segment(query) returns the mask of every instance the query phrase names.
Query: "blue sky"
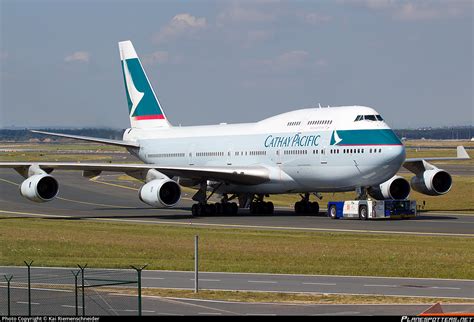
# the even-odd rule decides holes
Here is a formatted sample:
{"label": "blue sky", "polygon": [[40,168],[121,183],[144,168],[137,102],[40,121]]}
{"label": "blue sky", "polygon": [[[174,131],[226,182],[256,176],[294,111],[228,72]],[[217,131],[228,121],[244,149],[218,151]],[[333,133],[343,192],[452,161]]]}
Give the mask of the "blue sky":
{"label": "blue sky", "polygon": [[132,40],[170,121],[177,125],[249,122],[294,109],[320,105],[366,105],[377,109],[392,127],[472,125],[474,117],[473,90],[473,1],[405,1],[383,0],[283,1],[270,0],[236,1],[20,1],[0,0],[0,127],[77,126],[100,126],[124,128],[129,125],[125,94],[117,44],[120,40]]}

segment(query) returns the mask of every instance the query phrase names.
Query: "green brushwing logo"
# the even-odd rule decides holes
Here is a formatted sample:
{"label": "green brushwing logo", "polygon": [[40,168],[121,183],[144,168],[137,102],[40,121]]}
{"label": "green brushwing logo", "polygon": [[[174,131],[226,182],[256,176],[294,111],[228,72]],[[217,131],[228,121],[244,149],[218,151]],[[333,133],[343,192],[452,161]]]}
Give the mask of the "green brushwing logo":
{"label": "green brushwing logo", "polygon": [[160,105],[155,96],[146,76],[144,71],[138,58],[133,58],[122,61],[122,68],[126,90],[127,101],[130,117],[140,118],[141,117],[148,118],[148,116],[156,116],[154,118],[163,118],[163,113]]}

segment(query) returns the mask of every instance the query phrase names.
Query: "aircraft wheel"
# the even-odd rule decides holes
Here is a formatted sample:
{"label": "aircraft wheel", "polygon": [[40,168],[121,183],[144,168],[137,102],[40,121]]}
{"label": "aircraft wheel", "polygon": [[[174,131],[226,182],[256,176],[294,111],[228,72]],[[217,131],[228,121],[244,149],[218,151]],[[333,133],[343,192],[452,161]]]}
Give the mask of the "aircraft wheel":
{"label": "aircraft wheel", "polygon": [[192,216],[197,217],[198,215],[198,204],[193,204],[191,210]]}
{"label": "aircraft wheel", "polygon": [[215,204],[211,204],[206,207],[209,214],[212,215],[216,215],[217,211],[217,209],[215,208],[217,208]]}
{"label": "aircraft wheel", "polygon": [[250,214],[255,215],[257,212],[257,203],[253,202],[252,201],[249,208]]}
{"label": "aircraft wheel", "polygon": [[294,204],[294,209],[296,214],[299,214],[303,212],[304,208],[301,201],[300,203],[299,201]]}
{"label": "aircraft wheel", "polygon": [[223,204],[221,203],[216,203],[215,206],[216,210],[216,214],[220,215],[221,214],[223,213]]}
{"label": "aircraft wheel", "polygon": [[271,202],[267,202],[266,205],[267,214],[274,214],[274,204]]}
{"label": "aircraft wheel", "polygon": [[319,213],[319,206],[318,202],[311,202],[310,205],[311,213],[315,215],[318,215]]}
{"label": "aircraft wheel", "polygon": [[231,208],[231,214],[233,215],[237,215],[238,211],[238,205],[235,203],[231,203],[230,206],[231,204],[230,210]]}

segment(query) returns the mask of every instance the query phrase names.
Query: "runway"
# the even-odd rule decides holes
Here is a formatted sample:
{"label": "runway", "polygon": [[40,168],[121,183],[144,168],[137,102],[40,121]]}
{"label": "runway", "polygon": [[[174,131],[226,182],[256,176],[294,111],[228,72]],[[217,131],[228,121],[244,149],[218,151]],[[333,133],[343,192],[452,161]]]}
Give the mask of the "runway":
{"label": "runway", "polygon": [[[358,276],[314,275],[281,274],[247,273],[200,272],[198,280],[200,289],[257,292],[299,293],[309,293],[347,295],[374,295],[410,297],[474,299],[474,280],[469,280],[417,278],[380,277]],[[172,271],[144,270],[142,274],[142,287],[149,288],[183,289],[194,290],[194,272],[188,271]],[[38,283],[59,284],[73,284],[72,272],[78,268],[64,268],[32,267],[32,279]],[[117,279],[136,280],[136,272],[131,270],[101,269],[86,269],[86,275],[109,279]],[[0,266],[0,276],[7,275],[13,275],[16,281],[20,280],[25,282],[26,272],[26,267]],[[2,280],[0,285],[5,284]]]}
{"label": "runway", "polygon": [[[142,296],[142,314],[156,316],[227,316],[238,315],[261,316],[292,315],[321,316],[359,316],[381,315],[400,316],[404,315],[415,316],[428,309],[433,304],[385,304],[379,305],[363,304],[359,305],[349,304],[299,304],[277,303],[258,303],[172,298],[153,296]],[[74,316],[76,311],[74,300],[74,296],[71,291],[48,289],[34,289],[32,293],[32,316],[38,316],[59,315]],[[137,304],[137,298],[129,295],[120,295],[108,292],[101,294],[97,294],[93,297],[86,297],[86,316],[93,316],[114,315],[118,316],[129,315],[138,315]],[[26,316],[28,311],[26,288],[17,288],[12,290],[11,315],[17,315]],[[474,306],[470,304],[442,304],[444,312],[470,313],[474,311]],[[7,315],[6,307],[0,301],[0,315]],[[78,304],[78,314],[82,316],[82,304]]]}
{"label": "runway", "polygon": [[[200,272],[200,290],[220,290],[325,294],[359,294],[377,296],[385,296],[436,297],[474,299],[474,281],[466,280],[359,277],[311,275],[259,274]],[[348,304],[344,305],[332,304],[255,303],[190,299],[150,296],[143,296],[143,313],[153,315],[334,315],[413,315],[421,313],[428,308],[430,304],[405,305],[377,304]],[[32,315],[57,314],[75,315],[74,279],[72,274],[77,268],[63,268],[31,267],[32,291]],[[102,281],[123,280],[136,281],[136,272],[132,270],[100,269],[85,269],[86,300],[86,315],[137,315],[137,298],[119,291],[121,285],[113,291],[109,288],[89,287],[93,285],[100,285]],[[142,288],[168,288],[192,290],[194,286],[194,272],[145,270],[142,274]],[[13,276],[12,301],[12,314],[25,314],[27,306],[26,278],[26,267],[0,267],[0,275]],[[443,305],[445,312],[472,312],[474,308],[472,304]],[[0,316],[5,308],[5,297],[0,297]],[[5,291],[6,283],[0,281],[0,294]],[[79,314],[82,314],[82,302],[79,295]],[[135,289],[137,284],[128,284],[123,287]]]}
{"label": "runway", "polygon": [[56,171],[55,175],[60,185],[59,198],[47,203],[35,203],[27,200],[20,195],[17,187],[24,179],[14,171],[9,169],[1,169],[0,174],[0,215],[23,217],[55,218],[60,217],[73,219],[150,224],[195,226],[214,228],[266,229],[277,230],[288,230],[316,232],[324,231],[333,232],[368,233],[377,233],[411,235],[474,237],[474,214],[434,213],[424,213],[415,219],[382,221],[331,220],[322,212],[317,216],[297,215],[288,207],[276,208],[275,215],[250,215],[248,210],[239,210],[239,216],[211,216],[195,218],[191,216],[190,207],[193,203],[188,195],[184,195],[178,208],[170,209],[154,209],[140,202],[138,196],[138,186],[134,183],[128,183],[116,179],[117,175],[103,175],[97,181],[81,177],[79,172]]}
{"label": "runway", "polygon": [[[191,201],[189,195],[184,195],[179,207],[174,209],[154,209],[140,202],[138,198],[138,184],[117,180],[117,175],[102,175],[96,181],[81,177],[79,172],[58,171],[54,173],[60,184],[60,194],[56,200],[46,203],[33,203],[21,197],[17,187],[24,179],[13,170],[1,169],[0,174],[0,215],[15,217],[56,218],[147,224],[191,226],[195,227],[284,230],[315,232],[338,232],[416,235],[440,237],[450,236],[472,238],[474,229],[474,214],[426,213],[415,219],[380,221],[332,220],[322,213],[318,216],[295,215],[291,208],[277,208],[274,216],[251,215],[245,210],[237,216],[192,217],[190,211]],[[382,278],[360,277],[257,274],[232,274],[201,272],[200,285],[203,289],[309,293],[346,294],[464,298],[474,298],[472,281],[429,279]],[[168,300],[161,298],[145,297],[144,314],[159,315],[178,315],[283,314],[326,315],[417,314],[427,309],[429,305],[301,305],[252,303],[240,303],[213,301],[203,302],[182,299]],[[144,287],[193,289],[193,276],[191,272],[146,271],[143,276]],[[126,305],[107,314],[136,314],[133,304],[134,298],[129,298]],[[49,306],[58,304],[59,300],[53,303],[48,296],[59,297],[48,290],[38,290]],[[117,295],[109,294],[103,297],[109,304],[117,302]],[[70,302],[59,304],[66,314],[72,314]],[[474,310],[472,306],[453,307],[451,311]],[[101,308],[97,308],[96,314],[106,314]],[[10,268],[1,267],[2,275]],[[24,300],[19,299],[17,304],[21,307]]]}

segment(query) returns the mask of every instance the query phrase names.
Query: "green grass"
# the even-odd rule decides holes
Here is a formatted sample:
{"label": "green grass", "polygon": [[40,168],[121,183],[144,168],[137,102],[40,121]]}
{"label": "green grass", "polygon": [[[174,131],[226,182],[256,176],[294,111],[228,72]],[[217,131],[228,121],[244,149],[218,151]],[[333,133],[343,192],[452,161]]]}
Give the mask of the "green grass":
{"label": "green grass", "polygon": [[[456,158],[456,150],[440,149],[413,148],[406,148],[407,158],[418,158],[441,157],[451,157]],[[439,166],[445,164],[458,164],[467,166],[467,165],[471,166],[474,165],[474,151],[470,150],[466,151],[471,158],[470,160],[458,161],[454,160],[446,161],[431,161],[429,162]]]}
{"label": "green grass", "polygon": [[459,145],[466,147],[474,147],[474,141],[466,140],[406,140],[404,143],[406,147],[452,147],[461,146]]}
{"label": "green grass", "polygon": [[474,255],[474,239],[462,237],[439,237],[338,233],[320,233],[253,230],[195,228],[182,227],[117,223],[102,223],[89,221],[0,217],[0,265],[23,265],[23,260],[34,260],[37,266],[70,266],[87,263],[91,267],[127,268],[131,265],[149,264],[148,269],[193,270],[194,236],[200,234],[200,266],[203,271],[283,273],[304,274],[390,276],[474,279],[473,263]]}

